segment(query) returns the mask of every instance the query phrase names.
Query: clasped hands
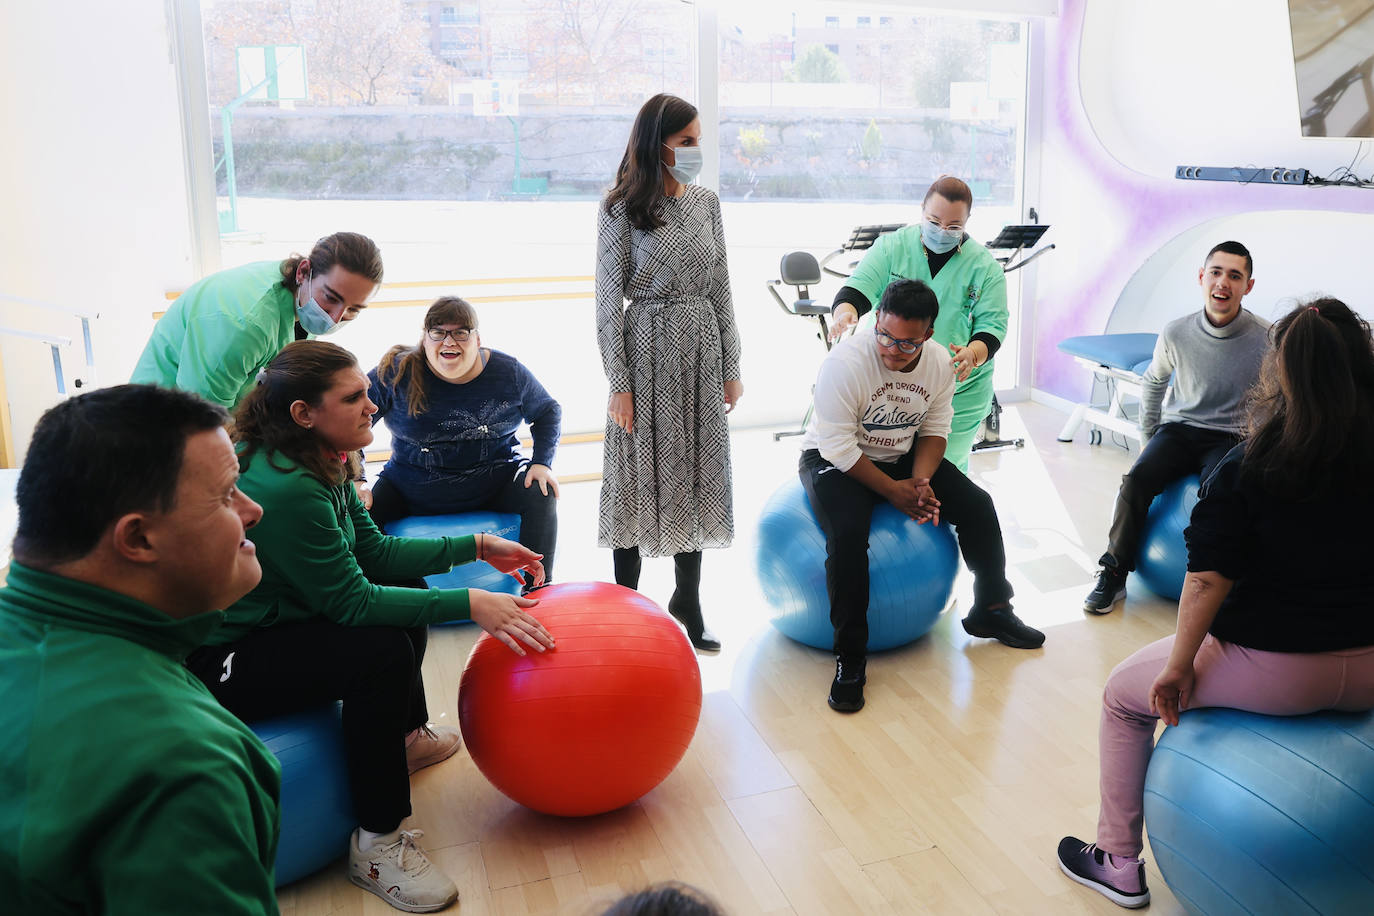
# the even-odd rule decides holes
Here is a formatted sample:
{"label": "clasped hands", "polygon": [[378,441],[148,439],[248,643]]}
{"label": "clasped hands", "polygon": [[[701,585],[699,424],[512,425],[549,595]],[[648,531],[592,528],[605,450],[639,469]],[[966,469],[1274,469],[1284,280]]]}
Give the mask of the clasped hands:
{"label": "clasped hands", "polygon": [[939,525],[940,502],[930,485],[930,478],[908,478],[900,480],[893,480],[886,496],[889,502],[906,515],[920,524],[927,522]]}

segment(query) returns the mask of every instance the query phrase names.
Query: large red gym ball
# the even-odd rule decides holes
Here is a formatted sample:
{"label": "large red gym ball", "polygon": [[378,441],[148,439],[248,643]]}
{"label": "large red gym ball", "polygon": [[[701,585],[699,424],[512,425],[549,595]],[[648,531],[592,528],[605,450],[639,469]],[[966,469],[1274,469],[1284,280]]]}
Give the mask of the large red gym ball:
{"label": "large red gym ball", "polygon": [[468,752],[487,779],[508,797],[538,812],[565,816],[584,816],[614,810],[636,800],[657,786],[681,760],[694,734],[700,715],[702,692],[698,661],[684,633],[670,615],[636,591],[607,583],[563,583],[535,591],[540,604],[531,611],[554,637],[556,649],[519,656],[488,634],[481,635],[469,656],[460,683],[458,716]]}

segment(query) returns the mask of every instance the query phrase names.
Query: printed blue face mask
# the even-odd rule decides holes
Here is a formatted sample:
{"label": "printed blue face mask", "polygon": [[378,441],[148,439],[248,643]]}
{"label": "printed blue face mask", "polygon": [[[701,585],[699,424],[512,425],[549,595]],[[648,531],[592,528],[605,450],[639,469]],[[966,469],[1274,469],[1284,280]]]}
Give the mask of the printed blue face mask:
{"label": "printed blue face mask", "polygon": [[703,165],[703,155],[701,147],[668,147],[664,143],[664,147],[672,150],[675,157],[675,165],[666,165],[670,174],[678,181],[684,184],[691,183],[701,172]]}
{"label": "printed blue face mask", "polygon": [[948,252],[959,244],[963,236],[963,229],[951,230],[938,227],[929,222],[924,222],[921,227],[922,244],[933,253],[940,254]]}
{"label": "printed blue face mask", "polygon": [[[297,305],[295,313],[297,319],[303,328],[308,334],[319,336],[331,334],[338,329],[340,323],[335,321],[311,296],[303,305]],[[308,275],[302,289],[310,282]]]}

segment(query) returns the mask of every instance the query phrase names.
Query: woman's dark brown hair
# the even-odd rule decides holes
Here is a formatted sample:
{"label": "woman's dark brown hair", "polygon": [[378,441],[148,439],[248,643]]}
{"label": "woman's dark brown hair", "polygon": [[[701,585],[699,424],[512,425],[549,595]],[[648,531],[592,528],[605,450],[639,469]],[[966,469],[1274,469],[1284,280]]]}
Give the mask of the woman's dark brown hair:
{"label": "woman's dark brown hair", "polygon": [[[320,239],[314,245],[308,257],[313,276],[322,276],[336,265],[351,273],[369,279],[375,284],[380,284],[383,276],[383,266],[379,249],[371,239],[361,234],[350,232],[338,232]],[[294,254],[281,262],[280,267],[284,287],[293,292],[298,289],[297,270],[304,257],[298,254]]]}
{"label": "woman's dark brown hair", "polygon": [[723,910],[703,892],[692,886],[676,882],[665,882],[626,896],[604,911],[600,916],[724,916]]}
{"label": "woman's dark brown hair", "polygon": [[1301,304],[1271,326],[1272,347],[1252,395],[1250,429],[1241,473],[1268,492],[1302,500],[1336,495],[1358,497],[1374,492],[1367,466],[1374,451],[1374,349],[1368,324],[1341,301],[1328,297]]}
{"label": "woman's dark brown hair", "polygon": [[417,416],[427,409],[427,381],[431,374],[424,349],[425,337],[431,328],[450,325],[475,331],[479,325],[475,309],[466,301],[457,297],[442,297],[433,303],[424,316],[424,332],[420,341],[413,346],[396,345],[382,357],[377,369],[379,383],[385,387],[397,387],[399,382],[404,381],[406,390],[406,407],[408,416]]}
{"label": "woman's dark brown hair", "polygon": [[937,194],[952,203],[964,202],[971,212],[973,204],[973,198],[970,188],[963,180],[951,175],[941,175],[930,185],[922,201],[923,206],[933,195]]}
{"label": "woman's dark brown hair", "polygon": [[669,94],[660,94],[652,97],[642,106],[634,122],[625,153],[617,171],[615,183],[605,198],[604,205],[606,212],[610,212],[614,204],[623,201],[628,219],[633,226],[644,231],[653,231],[665,223],[660,211],[664,194],[662,145],[664,140],[689,126],[699,116],[696,107],[682,99]]}
{"label": "woman's dark brown hair", "polygon": [[[232,436],[234,441],[245,446],[240,453],[240,468],[245,470],[257,449],[265,449],[269,461],[278,453],[327,483],[338,484],[357,475],[359,458],[351,452],[344,463],[339,460],[338,453],[329,451],[316,432],[296,424],[291,414],[291,406],[297,399],[318,408],[339,371],[358,368],[356,359],[350,352],[335,344],[318,340],[290,342],[259,374],[257,385],[235,409]],[[273,468],[290,470],[274,463]]]}

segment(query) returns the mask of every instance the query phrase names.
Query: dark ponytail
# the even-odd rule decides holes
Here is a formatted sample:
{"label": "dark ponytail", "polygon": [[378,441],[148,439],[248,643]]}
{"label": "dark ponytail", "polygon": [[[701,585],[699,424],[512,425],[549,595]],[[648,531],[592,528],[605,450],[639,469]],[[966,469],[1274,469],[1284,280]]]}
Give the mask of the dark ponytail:
{"label": "dark ponytail", "polygon": [[1252,394],[1250,432],[1241,473],[1268,492],[1299,498],[1320,498],[1337,494],[1364,497],[1374,494],[1367,468],[1374,449],[1374,349],[1368,324],[1340,300],[1323,297],[1296,307],[1271,327],[1272,346]]}
{"label": "dark ponytail", "polygon": [[351,452],[342,463],[313,430],[300,426],[291,415],[291,405],[298,399],[313,407],[319,407],[339,371],[358,367],[353,354],[336,344],[317,340],[291,342],[259,373],[257,384],[236,408],[231,436],[235,442],[244,446],[240,453],[240,467],[245,470],[257,449],[265,449],[269,459],[279,453],[327,483],[338,484],[357,475],[359,462],[357,455]]}

